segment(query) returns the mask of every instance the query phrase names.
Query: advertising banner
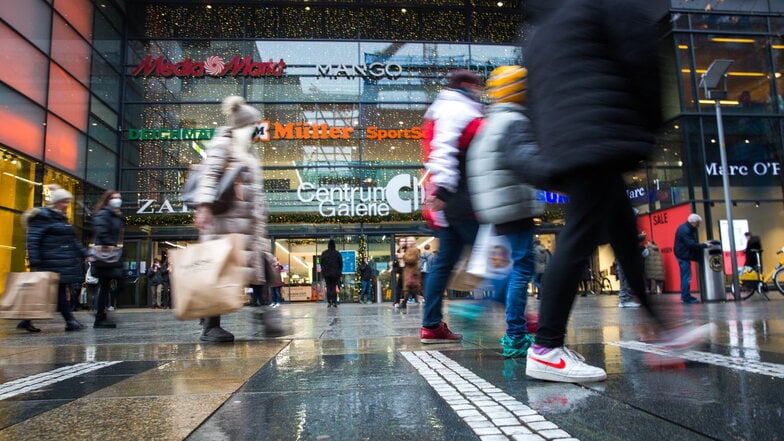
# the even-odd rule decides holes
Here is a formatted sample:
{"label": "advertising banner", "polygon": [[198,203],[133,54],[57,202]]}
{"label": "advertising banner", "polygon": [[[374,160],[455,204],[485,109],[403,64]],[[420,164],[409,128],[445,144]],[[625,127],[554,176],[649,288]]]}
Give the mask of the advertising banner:
{"label": "advertising banner", "polygon": [[[638,227],[640,231],[646,233],[647,241],[653,240],[661,250],[665,276],[663,292],[680,292],[680,272],[678,263],[674,253],[674,239],[677,228],[686,221],[692,209],[688,203],[678,206],[638,216]],[[692,261],[692,274],[691,291],[697,291],[699,275],[696,264]]]}

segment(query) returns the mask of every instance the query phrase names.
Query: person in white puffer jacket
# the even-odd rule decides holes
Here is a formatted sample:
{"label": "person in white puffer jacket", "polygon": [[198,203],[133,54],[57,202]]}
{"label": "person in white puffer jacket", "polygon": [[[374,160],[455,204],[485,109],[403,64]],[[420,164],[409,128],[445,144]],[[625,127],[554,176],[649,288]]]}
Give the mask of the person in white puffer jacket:
{"label": "person in white puffer jacket", "polygon": [[525,116],[527,96],[527,69],[517,66],[501,66],[492,71],[487,81],[486,91],[491,103],[487,109],[484,124],[473,140],[467,152],[467,165],[468,185],[473,207],[479,221],[484,224],[494,224],[497,235],[503,235],[509,242],[511,250],[512,270],[508,278],[495,283],[496,294],[505,294],[507,330],[500,342],[503,347],[502,354],[506,357],[524,357],[534,338],[529,334],[525,315],[528,293],[528,285],[534,274],[535,257],[533,248],[534,232],[534,217],[542,215],[544,211],[544,203],[537,200],[536,189],[529,185],[522,183],[515,173],[506,167],[510,146],[535,143],[529,119]]}

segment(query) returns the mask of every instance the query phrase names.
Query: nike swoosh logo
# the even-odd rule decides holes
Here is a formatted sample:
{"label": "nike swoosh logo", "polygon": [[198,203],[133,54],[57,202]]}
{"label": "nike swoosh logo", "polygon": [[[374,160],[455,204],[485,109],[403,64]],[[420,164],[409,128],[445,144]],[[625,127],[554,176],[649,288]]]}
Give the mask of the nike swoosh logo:
{"label": "nike swoosh logo", "polygon": [[566,365],[564,358],[560,358],[558,363],[554,363],[550,362],[531,356],[530,359],[534,361],[538,362],[556,369],[564,369]]}

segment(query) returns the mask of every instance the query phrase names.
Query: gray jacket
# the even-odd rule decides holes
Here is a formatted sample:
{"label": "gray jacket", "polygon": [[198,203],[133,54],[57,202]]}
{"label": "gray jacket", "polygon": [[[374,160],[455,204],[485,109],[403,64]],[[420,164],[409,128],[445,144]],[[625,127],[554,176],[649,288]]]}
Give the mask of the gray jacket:
{"label": "gray jacket", "polygon": [[244,161],[248,166],[240,175],[237,191],[239,199],[229,210],[219,215],[213,215],[213,223],[208,231],[201,232],[200,240],[204,241],[219,238],[225,234],[238,233],[243,235],[245,244],[243,255],[246,264],[249,284],[262,284],[266,282],[265,268],[263,254],[270,251],[270,244],[266,232],[267,210],[264,196],[260,165],[255,157],[248,155],[241,157],[234,151],[233,140],[220,134],[212,139],[206,156],[202,163],[207,167],[199,184],[197,203],[208,203],[214,199],[221,173],[227,161]]}
{"label": "gray jacket", "polygon": [[525,107],[514,103],[499,103],[488,107],[485,122],[467,152],[467,165],[468,185],[474,210],[479,221],[486,224],[503,224],[541,215],[544,211],[544,202],[537,200],[536,190],[529,185],[523,184],[514,171],[507,168],[507,160],[511,146],[535,143],[529,120],[524,114]]}

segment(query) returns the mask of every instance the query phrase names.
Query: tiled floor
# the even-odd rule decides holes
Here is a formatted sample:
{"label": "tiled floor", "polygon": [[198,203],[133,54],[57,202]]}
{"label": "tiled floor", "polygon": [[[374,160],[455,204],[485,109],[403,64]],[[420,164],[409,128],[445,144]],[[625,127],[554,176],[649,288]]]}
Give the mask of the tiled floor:
{"label": "tiled floor", "polygon": [[[719,326],[708,342],[688,353],[672,353],[639,342],[654,326],[641,309],[619,309],[613,296],[578,298],[567,335],[568,344],[608,372],[607,382],[579,385],[538,382],[525,376],[525,360],[501,358],[498,340],[504,333],[504,313],[496,303],[455,300],[446,302],[446,319],[453,330],[466,334],[462,344],[421,345],[418,336],[421,306],[410,306],[405,314],[385,305],[344,304],[333,310],[322,304],[284,304],[280,309],[290,334],[270,339],[248,318],[251,308],[224,317],[224,327],[238,336],[234,344],[201,344],[197,322],[178,322],[168,310],[121,310],[113,313],[119,328],[65,333],[61,320],[36,321],[43,332],[31,335],[17,330],[13,321],[0,321],[0,398],[0,440],[172,439],[215,440],[532,440],[555,439],[607,440],[715,439],[775,440],[784,438],[784,298],[774,293],[769,302],[755,298],[743,303],[680,305],[677,296],[665,295],[653,299],[669,318],[698,323],[712,322]],[[76,313],[85,324],[92,322],[88,312]],[[529,309],[539,306],[531,297]]]}

